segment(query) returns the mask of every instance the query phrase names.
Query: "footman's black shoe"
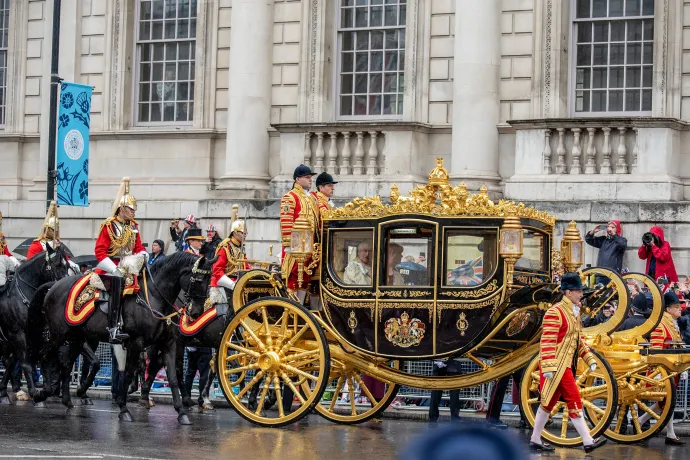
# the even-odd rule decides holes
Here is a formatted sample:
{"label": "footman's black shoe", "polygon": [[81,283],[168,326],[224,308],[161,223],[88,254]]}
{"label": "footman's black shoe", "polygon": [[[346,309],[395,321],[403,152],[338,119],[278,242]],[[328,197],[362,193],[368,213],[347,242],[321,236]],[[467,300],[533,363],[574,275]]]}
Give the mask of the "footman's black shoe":
{"label": "footman's black shoe", "polygon": [[503,430],[508,429],[508,426],[504,423],[499,420],[492,420],[488,422],[490,428],[493,428]]}
{"label": "footman's black shoe", "polygon": [[590,445],[584,445],[584,450],[587,454],[595,450],[603,445],[608,441],[604,438],[600,438],[595,440],[594,439],[594,443]]}
{"label": "footman's black shoe", "polygon": [[675,438],[670,437],[666,437],[665,440],[665,444],[668,445],[680,446],[686,444],[686,442],[677,437]]}
{"label": "footman's black shoe", "polygon": [[530,441],[529,446],[530,453],[531,452],[554,452],[555,448],[552,446],[546,443],[541,444],[535,443]]}

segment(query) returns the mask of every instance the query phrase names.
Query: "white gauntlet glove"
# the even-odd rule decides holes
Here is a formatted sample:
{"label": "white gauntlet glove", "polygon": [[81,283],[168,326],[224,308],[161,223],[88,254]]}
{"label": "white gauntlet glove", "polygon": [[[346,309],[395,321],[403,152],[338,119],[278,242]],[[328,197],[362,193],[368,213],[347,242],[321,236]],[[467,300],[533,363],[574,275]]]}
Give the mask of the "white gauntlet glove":
{"label": "white gauntlet glove", "polygon": [[590,366],[590,371],[594,372],[595,370],[596,372],[597,367],[596,363],[592,363]]}
{"label": "white gauntlet glove", "polygon": [[550,379],[549,380],[553,378],[554,374],[553,372],[544,372],[543,375],[546,379]]}
{"label": "white gauntlet glove", "polygon": [[70,268],[73,272],[75,274],[80,274],[80,268],[77,264],[70,260],[68,263],[69,263]]}
{"label": "white gauntlet glove", "polygon": [[113,276],[117,276],[122,277],[122,272],[118,268],[116,264],[108,256],[98,263],[97,268],[100,269]]}
{"label": "white gauntlet glove", "polygon": [[14,264],[14,268],[18,267],[20,264],[20,262],[14,256],[10,256],[9,258],[12,262]]}
{"label": "white gauntlet glove", "polygon": [[149,253],[145,251],[141,251],[139,254],[143,255],[144,259],[144,264],[147,264],[149,260]]}
{"label": "white gauntlet glove", "polygon": [[236,284],[236,282],[231,279],[226,275],[223,275],[218,281],[217,285],[224,287],[233,291]]}

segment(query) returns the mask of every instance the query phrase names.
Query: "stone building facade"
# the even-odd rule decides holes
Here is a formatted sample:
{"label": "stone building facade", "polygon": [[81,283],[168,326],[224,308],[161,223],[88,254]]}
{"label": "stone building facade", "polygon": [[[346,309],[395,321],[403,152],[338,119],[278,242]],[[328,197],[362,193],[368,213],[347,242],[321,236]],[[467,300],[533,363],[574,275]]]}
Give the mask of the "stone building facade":
{"label": "stone building facade", "polygon": [[[436,158],[443,157],[454,181],[476,189],[485,183],[493,196],[533,202],[564,220],[577,219],[584,229],[612,218],[620,218],[632,247],[625,263],[632,269],[644,268],[634,252],[643,233],[653,224],[663,225],[671,242],[680,274],[689,272],[690,227],[685,216],[690,189],[690,1],[677,0],[62,0],[59,73],[64,80],[93,85],[89,208],[61,208],[63,240],[77,253],[90,253],[100,220],[107,215],[121,176],[131,176],[145,241],[166,236],[169,219],[192,213],[227,232],[231,205],[236,202],[250,219],[249,254],[268,258],[268,244],[278,244],[277,199],[290,186],[293,167],[303,162],[336,175],[338,199],[377,194],[387,197],[390,185],[397,182],[403,192],[424,181]],[[52,16],[52,0],[0,0],[0,207],[11,246],[38,232],[45,207]],[[597,254],[589,250],[586,261],[594,264]]]}

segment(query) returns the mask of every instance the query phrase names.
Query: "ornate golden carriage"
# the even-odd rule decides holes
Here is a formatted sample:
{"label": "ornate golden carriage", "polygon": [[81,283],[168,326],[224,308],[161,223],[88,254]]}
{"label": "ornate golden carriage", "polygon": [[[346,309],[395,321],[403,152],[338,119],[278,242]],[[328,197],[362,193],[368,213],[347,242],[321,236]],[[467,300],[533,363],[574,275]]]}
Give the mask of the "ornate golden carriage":
{"label": "ornate golden carriage", "polygon": [[[384,204],[379,197],[359,198],[324,215],[320,245],[312,245],[311,236],[293,231],[293,255],[304,262],[299,267],[308,272],[310,256],[321,262],[313,274],[318,283],[303,303],[287,291],[280,275],[263,269],[253,269],[240,276],[233,294],[234,317],[228,324],[219,351],[219,377],[225,396],[242,417],[263,426],[281,426],[298,420],[314,409],[331,421],[354,424],[370,419],[390,405],[400,385],[426,389],[456,389],[486,383],[528,367],[523,382],[523,405],[531,421],[536,407],[537,359],[543,314],[552,302],[557,286],[551,282],[553,271],[564,265],[569,272],[579,269],[583,258],[583,242],[574,222],[567,228],[559,251],[552,251],[555,218],[534,208],[508,201],[491,202],[486,189],[471,195],[463,185],[451,186],[440,159],[427,184],[416,187],[406,198],[393,186],[389,204]],[[645,355],[638,339],[659,322],[662,305],[659,289],[644,275],[626,275],[654,293],[655,309],[645,328],[618,335],[614,330],[626,316],[630,302],[626,281],[612,272],[588,269],[581,275],[591,286],[584,314],[595,314],[609,300],[617,300],[620,309],[608,323],[585,330],[600,363],[597,373],[578,369],[586,410],[595,435],[606,432],[615,438],[615,430],[609,429],[620,402],[623,406],[642,391],[657,399],[660,385],[666,385],[674,367],[661,358]],[[452,377],[434,377],[406,372],[403,361],[466,358],[477,364],[477,371]],[[274,392],[279,402],[286,391],[295,397],[291,411],[278,402],[276,411],[263,410],[269,392]],[[567,416],[550,440],[565,445],[579,442],[567,428]],[[595,275],[610,277],[604,286],[594,286]],[[629,389],[646,381],[644,390],[618,390],[619,385]],[[321,401],[329,382],[331,400]],[[655,365],[652,377],[641,375]]]}

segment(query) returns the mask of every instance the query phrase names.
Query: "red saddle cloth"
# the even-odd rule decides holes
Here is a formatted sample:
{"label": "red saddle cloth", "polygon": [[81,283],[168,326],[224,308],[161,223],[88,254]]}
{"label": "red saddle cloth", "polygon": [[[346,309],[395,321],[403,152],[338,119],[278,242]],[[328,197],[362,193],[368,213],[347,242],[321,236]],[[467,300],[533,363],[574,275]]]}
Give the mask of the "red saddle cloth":
{"label": "red saddle cloth", "polygon": [[91,274],[88,274],[80,278],[72,287],[68,296],[65,308],[65,318],[68,323],[73,326],[81,324],[92,314],[95,309],[95,302],[100,296],[98,289],[90,285]]}
{"label": "red saddle cloth", "polygon": [[205,312],[195,320],[193,322],[187,314],[183,314],[179,325],[180,331],[183,335],[192,336],[196,334],[200,331],[214,319],[217,317],[216,307],[213,307]]}

